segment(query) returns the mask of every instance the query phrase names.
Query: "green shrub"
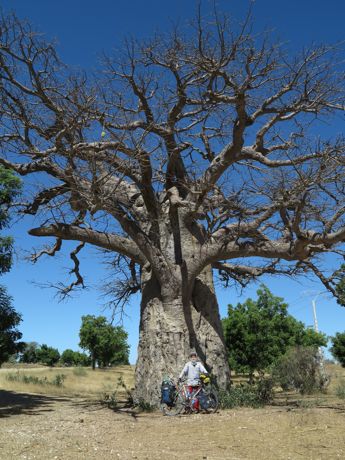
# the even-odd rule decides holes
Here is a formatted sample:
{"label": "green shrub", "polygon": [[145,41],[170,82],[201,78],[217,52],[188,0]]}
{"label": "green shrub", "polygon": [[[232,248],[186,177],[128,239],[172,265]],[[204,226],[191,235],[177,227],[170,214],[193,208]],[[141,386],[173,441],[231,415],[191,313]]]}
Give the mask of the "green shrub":
{"label": "green shrub", "polygon": [[65,379],[66,377],[66,375],[62,374],[57,374],[54,378],[52,382],[49,382],[53,385],[60,387],[62,387]]}
{"label": "green shrub", "polygon": [[256,387],[255,391],[256,391],[258,398],[259,401],[263,404],[268,404],[272,402],[274,395],[273,386],[274,388],[274,382],[272,378],[260,378],[262,379],[258,380],[254,386]]}
{"label": "green shrub", "polygon": [[331,379],[325,372],[321,366],[318,350],[312,347],[293,347],[285,355],[281,357],[272,370],[272,375],[275,382],[281,386],[283,390],[287,390],[291,389],[299,391],[302,394],[311,394],[311,393],[324,390]]}
{"label": "green shrub", "polygon": [[271,402],[273,398],[273,381],[270,379],[262,379],[254,384],[241,384],[238,386],[233,386],[228,390],[219,392],[219,397],[220,407],[223,409],[227,409],[237,407],[260,407]]}
{"label": "green shrub", "polygon": [[335,391],[337,396],[342,399],[345,399],[345,381],[341,381],[337,386]]}
{"label": "green shrub", "polygon": [[100,400],[100,403],[107,406],[108,408],[112,409],[116,409],[118,405],[117,395],[116,391],[111,392],[113,393],[103,393]]}
{"label": "green shrub", "polygon": [[43,385],[51,385],[61,387],[63,386],[63,383],[66,377],[64,374],[58,374],[54,377],[52,381],[49,381],[47,377],[40,378],[36,376],[24,374],[16,373],[10,373],[6,375],[6,380],[13,382],[18,382],[26,384]]}

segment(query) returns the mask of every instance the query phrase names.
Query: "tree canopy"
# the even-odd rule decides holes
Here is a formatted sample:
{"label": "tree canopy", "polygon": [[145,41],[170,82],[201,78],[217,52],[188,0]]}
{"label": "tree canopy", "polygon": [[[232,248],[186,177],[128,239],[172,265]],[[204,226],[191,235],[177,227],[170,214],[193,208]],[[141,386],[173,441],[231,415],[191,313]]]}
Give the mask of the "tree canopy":
{"label": "tree canopy", "polygon": [[82,323],[79,334],[80,338],[79,346],[84,349],[89,351],[93,368],[95,368],[96,361],[100,367],[106,367],[110,365],[129,364],[129,346],[127,342],[128,334],[119,326],[112,326],[103,315],[98,317],[91,315],[82,316]]}
{"label": "tree canopy", "polygon": [[[0,365],[8,359],[12,355],[18,352],[22,348],[23,344],[17,341],[23,336],[16,328],[21,321],[21,315],[17,313],[12,305],[12,299],[8,294],[5,287],[0,286]],[[17,176],[9,169],[0,164],[0,232],[9,225],[9,207],[13,204],[13,200],[20,190],[21,183]],[[0,235],[0,276],[10,270],[12,262],[12,247],[13,241],[12,237]]]}
{"label": "tree canopy", "polygon": [[38,362],[48,366],[53,366],[59,362],[60,356],[59,350],[55,348],[47,345],[48,344],[42,344],[37,350],[37,358]]}
{"label": "tree canopy", "polygon": [[252,375],[255,370],[262,372],[270,366],[292,346],[317,347],[327,345],[327,339],[324,334],[316,332],[312,329],[306,328],[304,324],[288,314],[288,305],[279,297],[274,296],[266,286],[262,286],[257,292],[257,300],[248,299],[242,304],[238,303],[236,307],[229,305],[228,315],[223,321],[225,340],[229,354],[230,368],[239,371],[249,371]]}
{"label": "tree canopy", "polygon": [[[17,176],[10,170],[0,164],[0,230],[3,230],[9,224],[9,208],[13,201],[16,195],[20,192],[21,182]],[[12,252],[12,247],[13,241],[11,237],[0,235],[0,275],[6,272],[11,268]]]}
{"label": "tree canopy", "polygon": [[24,363],[37,363],[39,360],[38,356],[38,352],[40,347],[38,343],[33,341],[34,342],[25,342],[22,350],[19,357],[19,362]]}
{"label": "tree canopy", "polygon": [[61,363],[67,366],[89,366],[91,363],[91,359],[85,353],[77,352],[79,351],[74,351],[71,349],[67,349],[65,350],[64,350],[60,357]]}
{"label": "tree canopy", "polygon": [[5,287],[0,285],[0,366],[7,361],[10,356],[20,351],[24,344],[18,341],[22,338],[22,333],[17,328],[21,321],[21,315],[17,313],[12,305],[12,299],[8,294]]}
{"label": "tree canopy", "polygon": [[333,337],[332,338],[332,346],[330,350],[332,354],[340,363],[344,368],[345,366],[345,332],[339,332]]}

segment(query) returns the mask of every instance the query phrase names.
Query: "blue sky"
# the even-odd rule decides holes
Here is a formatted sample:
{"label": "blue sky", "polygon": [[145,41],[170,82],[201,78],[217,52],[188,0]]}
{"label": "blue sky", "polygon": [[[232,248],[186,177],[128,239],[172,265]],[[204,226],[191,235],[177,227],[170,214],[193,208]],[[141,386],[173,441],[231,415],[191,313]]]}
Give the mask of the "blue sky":
{"label": "blue sky", "polygon": [[[104,51],[109,53],[121,45],[121,40],[129,35],[139,38],[150,36],[156,30],[166,31],[176,20],[183,27],[194,14],[196,2],[192,0],[125,0],[65,0],[53,1],[1,0],[4,11],[14,10],[21,18],[27,18],[48,37],[56,39],[59,55],[65,63],[88,70],[97,69],[99,55]],[[16,238],[16,256],[13,270],[0,280],[6,286],[13,297],[15,308],[23,314],[23,321],[20,328],[26,341],[33,340],[56,347],[61,351],[67,348],[78,349],[78,334],[82,314],[110,315],[109,310],[103,310],[104,301],[96,287],[108,274],[101,262],[101,258],[95,249],[90,249],[81,257],[83,273],[90,287],[67,302],[59,303],[51,290],[40,287],[35,284],[65,279],[67,270],[71,265],[67,251],[55,259],[50,258],[42,259],[34,265],[24,259],[28,252],[44,242],[26,234],[27,229],[34,224],[30,218],[18,223],[14,222],[10,231]],[[254,5],[255,29],[260,30],[266,28],[273,29],[280,39],[289,42],[292,50],[320,42],[334,43],[344,39],[345,2],[341,0],[288,0],[257,0]],[[282,296],[290,305],[290,312],[308,325],[312,325],[311,297],[324,288],[318,283],[303,279],[294,281],[282,278],[262,279],[276,295]],[[345,330],[345,310],[328,297],[319,297],[317,303],[319,326],[322,331],[329,335]],[[124,325],[129,334],[131,349],[130,362],[135,363],[138,338],[139,312],[139,298],[135,297],[128,307]],[[217,288],[221,314],[225,316],[228,303],[235,303],[255,294],[258,285],[252,285],[242,293],[235,290]],[[241,19],[246,11],[248,3],[243,0],[218,0],[219,8]],[[203,11],[210,10],[212,3],[204,0]],[[337,130],[344,129],[338,120]]]}

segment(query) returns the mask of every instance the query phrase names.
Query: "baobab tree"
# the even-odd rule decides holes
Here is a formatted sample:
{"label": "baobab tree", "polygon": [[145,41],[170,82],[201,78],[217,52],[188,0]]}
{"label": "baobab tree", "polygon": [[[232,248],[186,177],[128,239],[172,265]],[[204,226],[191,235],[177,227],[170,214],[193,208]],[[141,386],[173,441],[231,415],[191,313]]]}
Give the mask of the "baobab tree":
{"label": "baobab tree", "polygon": [[267,34],[252,36],[247,21],[241,26],[233,26],[227,19],[207,23],[198,17],[186,36],[174,29],[169,36],[156,36],[146,42],[128,41],[115,56],[105,58],[95,77],[70,70],[60,62],[53,45],[49,43],[28,24],[12,16],[3,16],[0,24],[1,164],[26,177],[27,188],[25,201],[18,205],[18,212],[34,215],[39,225],[29,230],[30,236],[55,238],[50,245],[33,255],[34,261],[44,254],[55,255],[66,239],[76,241],[76,248],[71,254],[76,280],[62,289],[64,295],[84,283],[77,255],[86,244],[98,247],[113,255],[115,261],[128,266],[128,283],[114,283],[119,300],[138,290],[142,293],[136,384],[137,396],[151,402],[158,402],[161,376],[165,374],[177,375],[192,346],[224,388],[230,376],[212,275],[218,273],[224,282],[245,284],[264,274],[295,275],[312,272],[336,295],[335,278],[322,270],[321,255],[333,251],[342,256],[341,245],[345,240],[344,203],[344,138],[322,139],[319,123],[344,110],[344,75],[338,66],[337,47],[323,46],[305,50],[294,56]]}

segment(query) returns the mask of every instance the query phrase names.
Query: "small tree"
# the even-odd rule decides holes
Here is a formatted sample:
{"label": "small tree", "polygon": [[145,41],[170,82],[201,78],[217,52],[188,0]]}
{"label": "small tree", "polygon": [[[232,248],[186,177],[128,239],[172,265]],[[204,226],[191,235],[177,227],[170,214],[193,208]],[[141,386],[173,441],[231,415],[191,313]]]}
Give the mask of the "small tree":
{"label": "small tree", "polygon": [[91,361],[89,357],[84,353],[78,352],[79,351],[74,351],[70,349],[66,349],[61,355],[60,361],[65,365],[68,366],[86,366],[90,365]]}
{"label": "small tree", "polygon": [[238,371],[249,371],[251,380],[255,370],[262,372],[266,369],[278,358],[285,353],[288,347],[295,345],[312,346],[325,346],[327,342],[325,335],[306,328],[304,324],[287,313],[288,305],[279,297],[274,296],[267,287],[263,286],[257,291],[258,297],[256,301],[249,299],[235,307],[229,304],[228,317],[223,320],[225,339],[229,355],[230,367]]}
{"label": "small tree", "polygon": [[297,346],[289,349],[286,354],[285,354],[279,358],[272,371],[274,380],[284,389],[282,390],[294,389],[298,391],[302,394],[309,394],[317,391],[324,390],[329,381],[329,376],[325,374],[320,364],[320,358],[316,347],[309,347]]}
{"label": "small tree", "polygon": [[17,313],[12,305],[12,298],[8,294],[5,287],[0,286],[0,366],[11,357],[10,356],[20,351],[23,346],[23,342],[17,342],[22,338],[22,333],[17,330],[16,326],[18,326],[21,321],[21,315]]}
{"label": "small tree", "polygon": [[58,350],[45,344],[44,344],[37,350],[38,361],[48,366],[53,366],[58,362],[60,358],[60,354]]}
{"label": "small tree", "polygon": [[333,344],[330,350],[333,356],[339,361],[343,368],[344,366],[345,368],[345,332],[340,333],[339,331],[335,336],[331,338]]}
{"label": "small tree", "polygon": [[38,361],[38,357],[39,345],[37,342],[28,342],[24,344],[22,352],[19,358],[19,362],[24,363],[30,363],[30,364],[39,362]]}
{"label": "small tree", "polygon": [[74,354],[75,352],[71,349],[65,349],[61,355],[60,359],[61,363],[67,366],[73,366],[74,364],[74,358],[75,360]]}
{"label": "small tree", "polygon": [[127,334],[122,327],[115,327],[108,323],[105,317],[103,316],[96,317],[91,315],[82,316],[82,323],[79,335],[80,337],[80,347],[90,352],[91,360],[93,369],[95,369],[96,361],[100,366],[105,367],[111,364],[128,364],[129,346],[127,343]]}

